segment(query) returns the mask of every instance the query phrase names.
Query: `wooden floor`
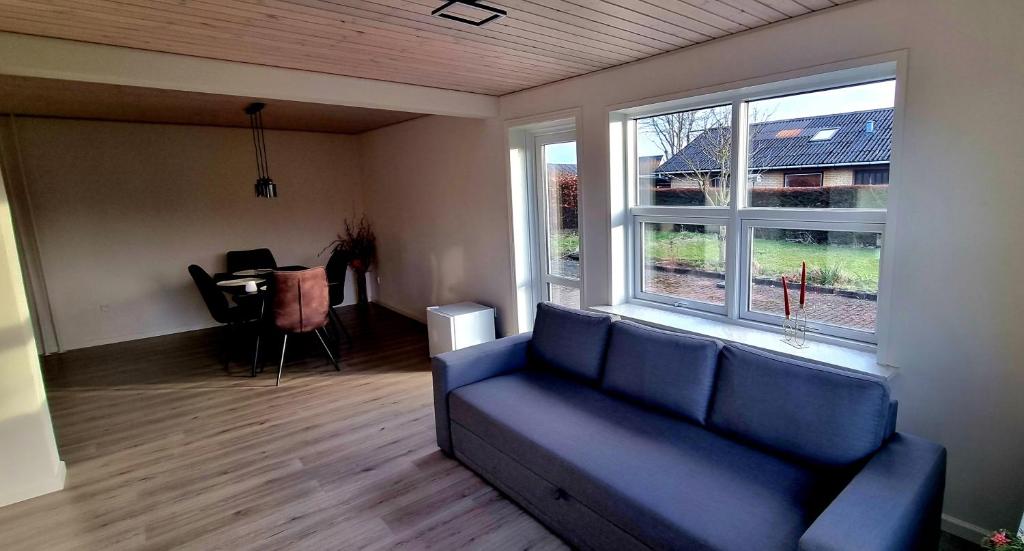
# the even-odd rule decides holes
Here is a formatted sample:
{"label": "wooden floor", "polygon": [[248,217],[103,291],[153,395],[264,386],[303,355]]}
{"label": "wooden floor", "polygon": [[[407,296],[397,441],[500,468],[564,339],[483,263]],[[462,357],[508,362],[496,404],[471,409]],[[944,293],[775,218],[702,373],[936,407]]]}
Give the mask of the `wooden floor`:
{"label": "wooden floor", "polygon": [[342,372],[336,372],[313,347],[290,343],[282,387],[275,388],[273,367],[251,379],[241,357],[226,374],[218,356],[216,332],[201,331],[74,351],[46,358],[44,372],[61,454],[69,469],[66,490],[0,509],[0,549],[318,549],[535,549],[563,548],[563,544],[530,517],[465,468],[441,455],[434,442],[431,385],[424,327],[377,306],[362,315],[349,306],[342,313],[356,344],[341,347]]}

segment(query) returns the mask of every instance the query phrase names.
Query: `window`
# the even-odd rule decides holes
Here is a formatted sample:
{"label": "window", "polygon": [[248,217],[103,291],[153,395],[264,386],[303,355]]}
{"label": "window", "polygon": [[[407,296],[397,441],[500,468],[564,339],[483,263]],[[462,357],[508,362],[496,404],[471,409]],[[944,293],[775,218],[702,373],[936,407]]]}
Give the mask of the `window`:
{"label": "window", "polygon": [[[632,207],[632,299],[717,314],[740,322],[780,326],[784,320],[781,277],[791,282],[790,302],[798,307],[802,264],[806,263],[806,282],[803,312],[813,333],[875,343],[877,304],[880,285],[895,96],[894,65],[888,64],[849,72],[849,79],[834,74],[764,85],[623,111],[630,119],[635,160],[658,154],[666,159],[643,180],[634,172]],[[651,173],[672,182],[662,189],[648,184]]]}
{"label": "window", "polygon": [[[637,190],[638,204],[653,206],[728,206],[730,196],[731,144],[731,109],[728,105],[693,110],[676,112],[637,119],[636,127],[648,146],[638,160],[641,173]],[[666,181],[668,185],[652,185],[653,180],[641,172],[653,156],[666,160],[654,169],[651,174]]]}
{"label": "window", "polygon": [[640,218],[637,223],[639,263],[642,271],[639,291],[641,295],[655,300],[672,299],[675,304],[702,307],[709,310],[724,312],[725,302],[726,225],[720,224],[681,224]]}
{"label": "window", "polygon": [[832,139],[836,133],[840,129],[836,128],[830,128],[828,129],[823,129],[816,132],[809,140],[813,142],[818,141],[824,141]]}
{"label": "window", "polygon": [[886,168],[866,169],[854,170],[854,185],[888,185],[889,181],[889,170],[887,166]]}
{"label": "window", "polygon": [[823,175],[822,173],[794,173],[784,175],[784,187],[802,188],[815,187],[822,187]]}
{"label": "window", "polygon": [[862,333],[873,333],[876,325],[878,290],[883,224],[830,224],[765,221],[748,223],[744,237],[749,240],[747,248],[750,252],[749,273],[746,279],[750,283],[744,289],[747,318],[770,323],[783,317],[781,276],[796,284],[791,290],[794,307],[800,308],[798,293],[802,262],[806,262],[806,294],[803,313],[811,327],[816,330],[853,338]]}
{"label": "window", "polygon": [[536,223],[535,297],[539,300],[551,301],[561,305],[577,308],[581,308],[581,240],[578,215],[578,174],[575,135],[573,131],[536,135],[534,152],[536,171],[535,199]]}

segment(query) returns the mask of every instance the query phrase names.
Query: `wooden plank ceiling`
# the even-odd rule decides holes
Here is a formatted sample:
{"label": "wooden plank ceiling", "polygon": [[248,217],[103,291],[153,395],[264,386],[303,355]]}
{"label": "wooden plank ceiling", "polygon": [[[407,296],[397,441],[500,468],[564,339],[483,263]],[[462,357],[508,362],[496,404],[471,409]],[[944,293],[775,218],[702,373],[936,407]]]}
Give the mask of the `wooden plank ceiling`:
{"label": "wooden plank ceiling", "polygon": [[105,84],[4,75],[0,75],[0,114],[101,120],[240,127],[249,128],[250,121],[243,109],[250,103],[258,101],[269,104],[263,115],[264,126],[269,129],[299,130],[349,134],[355,134],[423,116],[418,113],[266,99],[258,97],[245,97]]}
{"label": "wooden plank ceiling", "polygon": [[480,0],[508,11],[507,17],[478,28],[429,15],[444,0],[0,0],[0,30],[111,45],[498,95],[508,93],[626,63],[847,2],[841,0]]}

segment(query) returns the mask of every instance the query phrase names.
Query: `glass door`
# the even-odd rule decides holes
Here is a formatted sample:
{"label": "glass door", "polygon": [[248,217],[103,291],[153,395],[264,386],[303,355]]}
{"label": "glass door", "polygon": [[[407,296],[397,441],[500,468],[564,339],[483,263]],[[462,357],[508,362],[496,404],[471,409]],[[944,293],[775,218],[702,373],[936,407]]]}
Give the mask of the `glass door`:
{"label": "glass door", "polygon": [[534,243],[536,252],[536,295],[539,299],[575,308],[581,308],[581,284],[582,276],[577,151],[574,131],[536,136],[535,157],[537,161],[535,182],[537,238]]}

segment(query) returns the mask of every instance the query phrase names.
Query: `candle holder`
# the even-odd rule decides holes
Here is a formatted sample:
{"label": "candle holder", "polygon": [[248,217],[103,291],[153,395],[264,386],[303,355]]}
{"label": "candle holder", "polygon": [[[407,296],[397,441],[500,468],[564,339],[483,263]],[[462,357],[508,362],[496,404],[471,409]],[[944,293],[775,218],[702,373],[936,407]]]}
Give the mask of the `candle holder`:
{"label": "candle holder", "polygon": [[807,324],[806,315],[802,306],[795,309],[792,316],[784,320],[783,324],[784,336],[782,341],[798,349],[802,349],[808,346],[806,342]]}

